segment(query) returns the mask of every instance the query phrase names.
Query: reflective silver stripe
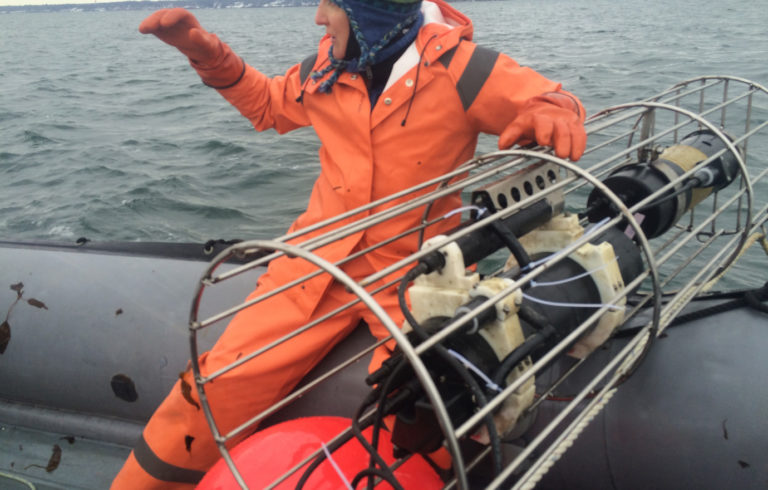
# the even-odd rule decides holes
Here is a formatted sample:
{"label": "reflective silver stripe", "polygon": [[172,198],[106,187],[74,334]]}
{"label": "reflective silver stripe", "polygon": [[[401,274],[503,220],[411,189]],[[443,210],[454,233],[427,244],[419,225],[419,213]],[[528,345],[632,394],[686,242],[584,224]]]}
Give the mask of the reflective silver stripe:
{"label": "reflective silver stripe", "polygon": [[468,63],[457,84],[457,90],[463,105],[465,112],[470,107],[479,93],[492,71],[499,56],[499,53],[493,50],[479,46],[476,47]]}
{"label": "reflective silver stripe", "polygon": [[307,57],[301,62],[300,71],[300,81],[302,86],[306,80],[311,72],[316,62],[317,58],[317,52],[315,54]]}
{"label": "reflective silver stripe", "polygon": [[138,463],[146,473],[155,478],[162,481],[185,483],[198,483],[203,477],[205,472],[183,468],[162,461],[152,450],[148,445],[142,434],[133,451],[136,459]]}

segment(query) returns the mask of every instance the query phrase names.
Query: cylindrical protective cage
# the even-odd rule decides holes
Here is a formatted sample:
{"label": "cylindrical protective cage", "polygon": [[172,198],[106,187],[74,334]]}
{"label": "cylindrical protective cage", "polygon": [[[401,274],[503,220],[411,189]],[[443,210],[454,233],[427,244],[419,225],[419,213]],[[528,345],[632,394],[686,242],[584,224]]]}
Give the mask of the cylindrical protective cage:
{"label": "cylindrical protective cage", "polygon": [[[466,162],[451,173],[314,226],[276,239],[241,242],[216,257],[199,283],[190,313],[190,351],[199,400],[234,486],[249,487],[241,469],[253,463],[232,458],[232,447],[256,430],[277,423],[282,413],[348,417],[349,426],[321,445],[296,457],[269,486],[310,482],[313,469],[334,461],[334,451],[354,439],[371,455],[361,466],[338,469],[341,482],[397,481],[398,469],[414,458],[427,460],[447,487],[529,488],[534,486],[641,363],[656,339],[692,299],[710,290],[765,229],[768,157],[766,89],[751,81],[730,77],[704,77],[680,83],[649,99],[608,108],[587,119],[588,148],[578,165],[539,149],[496,151]],[[199,353],[197,337],[204,328],[223,322],[237,323],[231,328],[253,332],[252,350],[240,352],[227,363],[215,346],[210,354]],[[226,311],[206,312],[205,291],[235,276],[253,275],[255,284],[269,262],[291,273],[267,273],[249,299],[236,298]],[[276,399],[254,394],[252,411],[220,394],[241,374],[252,377],[253,392],[277,385]],[[630,326],[636,330],[609,359],[591,363],[592,353]],[[681,149],[698,130],[719,143],[715,151]],[[441,201],[462,194],[466,206],[436,217]],[[621,189],[647,173],[657,179],[640,194]],[[533,423],[542,402],[564,399],[556,413]],[[671,209],[649,235],[643,224],[653,210]],[[346,339],[364,321],[374,335],[353,345]],[[378,440],[391,431],[394,454],[377,455]],[[335,344],[333,365],[314,368]],[[398,232],[374,243],[369,238],[387,227]],[[333,254],[352,240],[356,245],[342,258]],[[729,175],[714,183],[701,176],[718,172]],[[570,301],[569,287],[580,287],[578,303]],[[250,260],[241,266],[227,263],[231,257]],[[354,407],[343,401],[348,394],[360,402]],[[567,316],[578,319],[571,324],[558,319]],[[410,422],[407,439],[401,428]]]}

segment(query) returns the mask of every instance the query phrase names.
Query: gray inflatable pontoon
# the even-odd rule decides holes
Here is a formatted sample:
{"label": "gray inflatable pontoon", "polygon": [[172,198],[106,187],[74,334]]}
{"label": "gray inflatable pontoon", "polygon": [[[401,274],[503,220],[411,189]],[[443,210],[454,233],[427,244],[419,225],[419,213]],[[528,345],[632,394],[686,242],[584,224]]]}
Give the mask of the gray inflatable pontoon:
{"label": "gray inflatable pontoon", "polygon": [[[401,281],[392,285],[408,293],[406,334],[389,318],[379,317],[399,346],[392,362],[420,386],[406,397],[406,384],[391,373],[379,373],[381,382],[407,401],[390,411],[397,421],[392,436],[401,458],[420,457],[431,440],[451,453],[454,467],[440,475],[448,488],[759,489],[768,487],[768,361],[768,244],[766,240],[768,151],[768,93],[757,83],[732,77],[705,77],[681,83],[653,97],[604,110],[588,120],[589,146],[578,166],[536,149],[517,149],[485,155],[466,163],[457,173],[412,190],[416,196],[386,207],[394,214],[423,209],[425,231],[437,221],[429,212],[432,200],[461,190],[467,198],[463,227],[425,242],[420,252],[380,274],[400,273]],[[318,259],[312,250],[393,216],[373,211],[366,218],[310,239],[290,235],[271,241],[196,244],[0,242],[0,489],[106,489],[141,433],[143,425],[190,362],[202,393],[211,380],[199,375],[196,356],[212,346],[232,313],[241,309],[269,259],[284,252],[317,265],[319,272],[342,282],[350,281],[339,269]],[[372,389],[365,382],[373,339],[362,324],[289,396],[251,422],[265,428],[299,417],[331,415],[354,418]],[[247,468],[256,463],[232,457],[207,403],[203,404],[224,456],[216,470],[234,476],[235,488],[249,488]],[[375,276],[347,287],[376,313]],[[411,414],[426,407],[427,424],[413,424]],[[309,463],[322,452],[318,449],[304,459]],[[447,361],[440,350],[459,353]]]}

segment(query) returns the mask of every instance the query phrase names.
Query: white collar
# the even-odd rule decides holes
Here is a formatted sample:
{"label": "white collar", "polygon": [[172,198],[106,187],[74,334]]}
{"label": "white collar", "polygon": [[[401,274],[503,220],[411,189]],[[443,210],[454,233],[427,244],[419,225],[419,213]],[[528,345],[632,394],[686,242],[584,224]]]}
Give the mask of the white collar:
{"label": "white collar", "polygon": [[[395,63],[394,63],[386,84],[383,90],[385,91],[404,75],[412,68],[418,64],[420,60],[420,56],[414,40]],[[460,24],[451,22],[444,18],[439,6],[435,3],[428,0],[423,0],[421,6],[421,11],[424,17],[424,25],[434,23],[453,28]]]}

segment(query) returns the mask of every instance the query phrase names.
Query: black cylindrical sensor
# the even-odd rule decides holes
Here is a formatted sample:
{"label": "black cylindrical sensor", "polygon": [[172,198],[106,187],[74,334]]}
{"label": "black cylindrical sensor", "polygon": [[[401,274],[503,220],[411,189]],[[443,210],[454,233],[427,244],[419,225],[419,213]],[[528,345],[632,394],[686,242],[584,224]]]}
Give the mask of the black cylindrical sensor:
{"label": "black cylindrical sensor", "polygon": [[[684,213],[691,209],[714,191],[719,190],[730,184],[738,173],[738,159],[730,150],[704,166],[699,165],[708,158],[726,148],[725,142],[710,130],[704,129],[688,134],[677,144],[665,149],[657,159],[649,163],[633,163],[620,167],[602,182],[629,208],[651,195],[674,179],[697,166],[701,167],[688,179],[639,210],[641,228],[648,238],[660,236],[672,227]],[[599,190],[594,189],[589,196],[587,204],[588,210],[587,216],[590,222],[597,222],[606,217],[615,217],[619,212],[615,207]]]}

